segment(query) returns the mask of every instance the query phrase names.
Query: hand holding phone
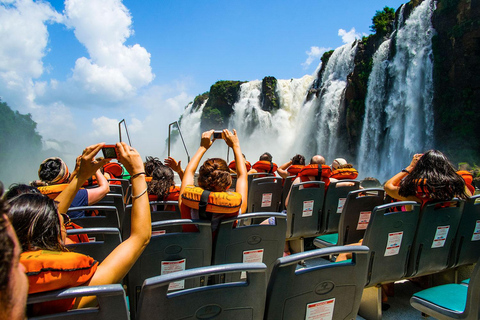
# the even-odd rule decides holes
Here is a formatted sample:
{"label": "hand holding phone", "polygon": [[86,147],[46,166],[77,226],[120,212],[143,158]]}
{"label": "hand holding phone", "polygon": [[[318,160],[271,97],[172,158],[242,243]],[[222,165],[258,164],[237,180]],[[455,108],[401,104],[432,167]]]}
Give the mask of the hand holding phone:
{"label": "hand holding phone", "polygon": [[224,139],[223,131],[221,130],[215,130],[212,136],[214,140],[215,139]]}
{"label": "hand holding phone", "polygon": [[105,159],[117,159],[118,157],[116,149],[116,145],[106,145],[102,148],[102,152]]}

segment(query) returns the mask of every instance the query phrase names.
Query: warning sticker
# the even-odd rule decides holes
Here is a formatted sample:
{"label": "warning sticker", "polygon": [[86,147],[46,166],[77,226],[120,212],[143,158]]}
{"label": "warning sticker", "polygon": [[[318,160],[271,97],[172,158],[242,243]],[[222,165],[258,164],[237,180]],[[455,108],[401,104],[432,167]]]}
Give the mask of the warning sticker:
{"label": "warning sticker", "polygon": [[262,194],[262,202],[261,207],[271,207],[272,203],[272,193],[264,193],[266,194]]}
{"label": "warning sticker", "polygon": [[[161,275],[172,273],[185,270],[186,259],[180,259],[182,260],[172,261],[162,261],[161,264]],[[170,283],[168,289],[168,291],[175,290],[184,289],[185,285],[184,284],[185,280],[181,280],[179,281]]]}
{"label": "warning sticker", "polygon": [[390,233],[389,232],[388,237],[387,244],[384,256],[390,256],[397,255],[399,252],[403,235],[403,231],[400,232]]}
{"label": "warning sticker", "polygon": [[337,209],[336,213],[342,213],[343,208],[346,201],[346,198],[339,198],[338,202]]}
{"label": "warning sticker", "polygon": [[166,230],[159,230],[155,231],[152,231],[151,236],[154,236],[166,234]]}
{"label": "warning sticker", "polygon": [[356,230],[366,230],[371,216],[371,211],[363,211],[365,212],[360,212],[359,219]]}
{"label": "warning sticker", "polygon": [[96,237],[88,237],[89,242],[96,242]]}
{"label": "warning sticker", "polygon": [[314,202],[314,200],[309,200],[311,201],[305,201],[303,202],[303,206],[302,217],[308,217],[312,216],[313,212]]}
{"label": "warning sticker", "polygon": [[450,226],[439,226],[436,231],[431,248],[439,248],[444,246],[449,230]]}
{"label": "warning sticker", "polygon": [[476,241],[480,240],[480,220],[477,220],[476,223],[474,231],[472,236],[471,241]]}
{"label": "warning sticker", "polygon": [[[255,250],[245,251],[243,253],[243,263],[248,263],[263,262],[263,257],[264,249],[259,249]],[[246,272],[242,272],[241,275],[241,279],[245,279],[246,277]]]}
{"label": "warning sticker", "polygon": [[331,299],[313,303],[307,304],[306,315],[305,320],[331,320],[333,317],[334,306],[335,302],[335,298]]}

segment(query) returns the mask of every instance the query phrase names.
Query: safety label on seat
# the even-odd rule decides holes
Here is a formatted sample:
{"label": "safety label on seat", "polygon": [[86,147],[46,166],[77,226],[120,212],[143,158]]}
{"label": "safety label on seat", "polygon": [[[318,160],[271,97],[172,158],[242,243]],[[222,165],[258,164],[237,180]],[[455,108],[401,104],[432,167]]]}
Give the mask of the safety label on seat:
{"label": "safety label on seat", "polygon": [[331,299],[307,304],[306,315],[305,320],[331,320],[333,317],[334,306],[335,302],[335,298]]}
{"label": "safety label on seat", "polygon": [[477,220],[476,223],[474,231],[472,237],[471,241],[476,241],[480,240],[480,220]]}
{"label": "safety label on seat", "polygon": [[[185,270],[186,260],[187,259],[180,259],[182,260],[172,261],[162,261],[161,264],[161,275],[172,273]],[[179,281],[170,283],[168,289],[168,291],[175,290],[184,289],[185,285],[184,284],[185,280],[181,280]]]}
{"label": "safety label on seat", "polygon": [[311,201],[305,201],[303,202],[303,206],[302,217],[308,217],[312,216],[313,212],[314,202],[314,200],[309,200]]}
{"label": "safety label on seat", "polygon": [[343,208],[346,201],[346,198],[339,198],[338,202],[337,209],[336,213],[342,213]]}
{"label": "safety label on seat", "polygon": [[398,254],[401,247],[401,243],[403,235],[403,231],[400,232],[390,233],[389,232],[388,237],[387,244],[384,256],[391,256],[396,255]]}
{"label": "safety label on seat", "polygon": [[155,231],[152,231],[151,236],[154,236],[166,234],[166,230],[159,230]]}
{"label": "safety label on seat", "polygon": [[359,218],[356,230],[366,230],[370,220],[371,215],[371,211],[362,211],[364,212],[360,212]]}
{"label": "safety label on seat", "polygon": [[262,195],[262,202],[261,207],[271,207],[272,203],[272,193],[265,193],[263,194]]}
{"label": "safety label on seat", "polygon": [[[253,263],[258,262],[262,263],[263,261],[263,257],[264,249],[256,249],[258,250],[243,251],[243,263]],[[242,272],[241,275],[241,279],[245,279],[246,277],[246,272]]]}
{"label": "safety label on seat", "polygon": [[449,230],[450,226],[439,226],[436,231],[431,248],[439,248],[444,246]]}

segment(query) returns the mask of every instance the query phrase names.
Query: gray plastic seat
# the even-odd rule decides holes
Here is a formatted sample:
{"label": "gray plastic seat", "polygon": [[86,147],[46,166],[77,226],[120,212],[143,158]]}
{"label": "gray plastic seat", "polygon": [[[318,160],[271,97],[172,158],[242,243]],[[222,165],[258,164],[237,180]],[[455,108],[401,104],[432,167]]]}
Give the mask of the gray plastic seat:
{"label": "gray plastic seat", "polygon": [[[325,199],[324,203],[321,227],[320,233],[338,233],[338,229],[341,211],[346,200],[348,193],[352,191],[358,190],[360,186],[360,182],[355,180],[343,180],[335,182],[331,182],[329,186],[326,191]],[[341,184],[345,182],[353,183],[353,186],[343,185]]]}
{"label": "gray plastic seat", "polygon": [[[273,173],[249,173],[247,177],[247,181],[249,189],[250,191],[251,184],[254,179],[262,178],[263,177],[275,177],[275,174]],[[232,184],[233,186],[233,183]]]}
{"label": "gray plastic seat", "polygon": [[74,235],[87,234],[89,238],[90,242],[71,244],[65,246],[71,251],[81,253],[90,256],[101,263],[121,242],[122,242],[120,232],[117,228],[84,228],[82,229],[71,229],[67,230],[67,235]]}
{"label": "gray plastic seat", "polygon": [[456,234],[461,217],[464,205],[464,201],[455,199],[447,201],[433,203],[425,205],[421,211],[415,238],[412,247],[412,253],[408,269],[408,277],[418,276],[435,273],[444,270],[448,268],[453,240]]}
{"label": "gray plastic seat", "polygon": [[248,205],[247,212],[279,212],[280,208],[282,192],[282,178],[276,177],[265,177],[263,178],[259,178],[252,180],[248,193]]}
{"label": "gray plastic seat", "polygon": [[108,194],[94,205],[99,206],[113,206],[117,208],[118,215],[120,220],[120,230],[121,228],[125,213],[125,197],[119,194],[109,193]]}
{"label": "gray plastic seat", "polygon": [[470,284],[466,286],[462,284],[447,284],[434,287],[415,293],[410,300],[411,305],[418,310],[424,313],[441,320],[451,319],[480,320],[480,260],[479,258],[471,275]]}
{"label": "gray plastic seat", "polygon": [[[147,279],[144,283],[141,291],[137,315],[137,319],[142,320],[146,319],[150,320],[163,319],[173,320],[178,319],[225,319],[234,320],[263,319],[265,305],[266,285],[265,272],[267,267],[262,263],[235,263],[237,264],[217,265],[194,269]],[[170,283],[182,280],[203,277],[207,277],[232,272],[246,272],[247,278],[244,282],[225,283],[184,290],[179,292],[168,293],[168,287]]]}
{"label": "gray plastic seat", "polygon": [[321,248],[338,245],[345,245],[359,242],[363,238],[374,208],[384,203],[384,189],[360,189],[362,190],[351,191],[347,196],[340,218],[339,223],[338,234],[330,234],[322,235],[314,239],[314,245]]}
{"label": "gray plastic seat", "polygon": [[130,188],[130,181],[127,179],[108,179],[109,182],[115,182],[113,181],[119,182],[122,189],[122,194],[124,198],[124,199],[128,199],[130,195],[129,196]]}
{"label": "gray plastic seat", "polygon": [[70,298],[89,296],[97,296],[98,307],[77,309],[45,316],[31,317],[28,319],[49,320],[57,319],[78,320],[108,320],[112,319],[119,320],[126,320],[130,319],[127,307],[125,293],[121,284],[113,284],[112,285],[90,286],[83,286],[29,295],[27,304],[31,304]]}
{"label": "gray plastic seat", "polygon": [[[156,231],[161,231],[170,226],[179,226],[194,225],[198,228],[198,232],[177,232],[153,235],[149,243],[129,272],[127,276],[127,282],[130,307],[133,316],[136,309],[141,287],[145,279],[156,276],[161,275],[163,268],[165,274],[177,266],[180,268],[189,269],[211,265],[212,253],[212,240],[211,223],[207,221],[184,219],[178,219],[176,220],[160,221],[152,223],[152,234]],[[186,288],[194,287],[206,283],[206,279],[195,278],[187,281],[183,284]]]}
{"label": "gray plastic seat", "polygon": [[480,257],[480,195],[474,195],[465,202],[462,215],[453,247],[453,257],[452,266],[460,266],[475,263]]}
{"label": "gray plastic seat", "polygon": [[289,176],[283,180],[282,200],[281,205],[281,210],[286,210],[285,200],[289,193],[293,182],[296,177],[297,176]]}
{"label": "gray plastic seat", "polygon": [[116,228],[120,230],[121,223],[120,222],[120,218],[116,207],[112,206],[106,206],[97,205],[93,206],[72,207],[68,209],[67,214],[71,211],[89,210],[90,211],[98,211],[98,216],[87,216],[76,218],[72,218],[71,221],[85,228],[94,228],[98,227],[109,228]]}
{"label": "gray plastic seat", "polygon": [[[365,284],[369,249],[365,246],[341,246],[329,248],[318,249],[279,258],[275,264],[268,286],[265,313],[264,319],[269,320],[287,319],[292,320],[308,319],[309,315],[322,309],[326,314],[324,319],[355,319],[357,314],[363,289]],[[304,261],[308,266],[308,260],[349,252],[353,253],[352,259],[336,263],[331,263],[326,259],[323,264],[317,263],[313,267],[298,268],[299,262]]]}
{"label": "gray plastic seat", "polygon": [[[287,231],[286,235],[287,239],[294,239],[312,237],[319,233],[325,194],[325,183],[318,181],[311,181],[293,185],[290,192],[289,202],[287,208]],[[314,185],[314,187],[304,188],[305,185]]]}
{"label": "gray plastic seat", "polygon": [[[247,261],[265,263],[267,267],[267,279],[276,260],[283,255],[285,241],[286,219],[286,215],[282,213],[249,213],[235,217],[226,219],[221,221],[219,226],[214,245],[212,264],[216,265],[230,263],[239,263]],[[241,225],[243,221],[250,219],[262,221],[274,216],[276,225],[262,224]],[[240,279],[240,274],[230,273],[227,277],[226,282]],[[236,226],[233,225],[238,222]]]}

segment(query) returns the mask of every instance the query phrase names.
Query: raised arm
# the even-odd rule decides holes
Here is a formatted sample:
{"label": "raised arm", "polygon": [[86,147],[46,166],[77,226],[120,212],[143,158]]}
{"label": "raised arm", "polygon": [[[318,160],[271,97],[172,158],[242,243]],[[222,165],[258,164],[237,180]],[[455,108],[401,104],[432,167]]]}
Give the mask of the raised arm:
{"label": "raised arm", "polygon": [[288,162],[283,164],[279,167],[278,167],[277,171],[280,176],[285,179],[286,178],[290,175],[289,174],[287,170],[288,167],[292,165],[292,161],[291,160]]}
{"label": "raised arm", "polygon": [[[145,179],[144,165],[138,152],[133,148],[122,142],[116,145],[119,160],[125,167],[131,175],[132,193],[131,235],[113,250],[98,267],[97,270],[87,285],[91,286],[117,283],[126,275],[150,241],[151,233],[151,215],[147,192],[146,193],[147,186]],[[77,307],[93,306],[96,302],[94,297],[85,297],[76,302]]]}
{"label": "raised arm", "polygon": [[88,199],[88,205],[92,205],[103,199],[108,192],[110,192],[110,186],[107,180],[100,170],[97,170],[95,174],[98,185],[98,187],[94,188],[87,189]]}
{"label": "raised arm", "polygon": [[234,128],[233,133],[226,129],[223,130],[225,141],[229,147],[233,149],[235,159],[236,167],[237,178],[236,185],[236,192],[240,193],[242,197],[241,213],[245,213],[247,208],[248,190],[248,183],[247,172],[244,158],[241,150],[240,145],[237,134]]}
{"label": "raised arm", "polygon": [[422,202],[416,196],[403,197],[399,195],[400,184],[401,180],[407,176],[415,167],[419,159],[421,158],[422,154],[415,154],[412,159],[410,165],[387,181],[384,186],[385,192],[391,197],[398,200],[403,201],[411,201]]}
{"label": "raised arm", "polygon": [[179,175],[181,181],[182,179],[183,181],[184,172],[182,168],[181,167],[181,161],[179,161],[177,162],[174,158],[169,156],[168,158],[164,159],[164,163]]}

